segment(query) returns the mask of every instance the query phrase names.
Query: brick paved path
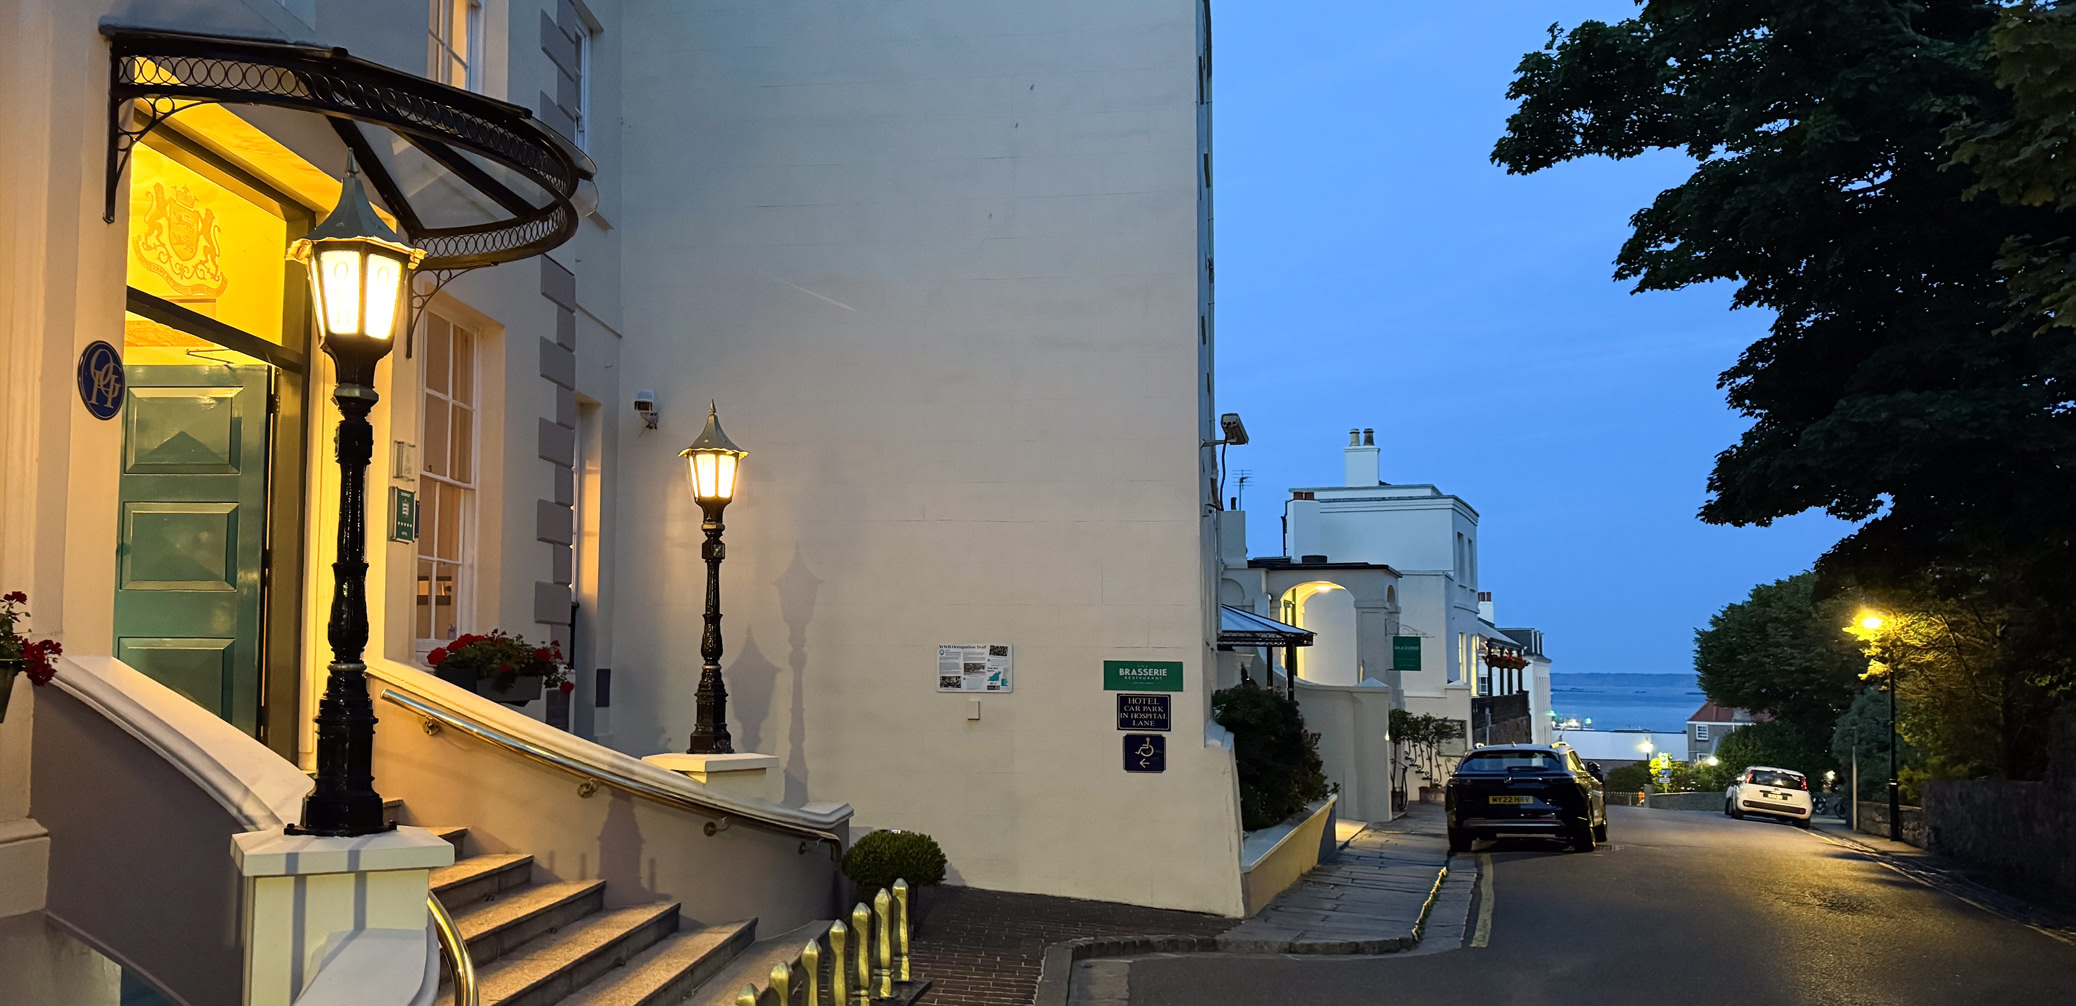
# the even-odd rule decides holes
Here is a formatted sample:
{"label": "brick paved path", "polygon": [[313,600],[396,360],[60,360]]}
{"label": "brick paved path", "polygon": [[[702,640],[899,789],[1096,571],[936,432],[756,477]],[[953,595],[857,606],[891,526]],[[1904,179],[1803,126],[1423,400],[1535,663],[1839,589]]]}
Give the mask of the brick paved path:
{"label": "brick paved path", "polygon": [[1029,1006],[1046,946],[1081,937],[1161,935],[1213,936],[1234,926],[1235,920],[1223,917],[1091,901],[960,888],[932,888],[923,895],[931,899],[912,947],[913,972],[933,983],[922,999],[923,1006]]}

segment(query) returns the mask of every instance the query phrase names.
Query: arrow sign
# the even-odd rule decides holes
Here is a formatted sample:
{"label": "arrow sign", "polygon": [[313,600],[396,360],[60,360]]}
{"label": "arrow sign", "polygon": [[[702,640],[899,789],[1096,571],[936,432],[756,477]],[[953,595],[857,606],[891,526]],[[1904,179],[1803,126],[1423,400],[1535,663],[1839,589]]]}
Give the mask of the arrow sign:
{"label": "arrow sign", "polygon": [[1123,738],[1123,766],[1125,771],[1158,773],[1165,771],[1165,737],[1157,734],[1126,734]]}

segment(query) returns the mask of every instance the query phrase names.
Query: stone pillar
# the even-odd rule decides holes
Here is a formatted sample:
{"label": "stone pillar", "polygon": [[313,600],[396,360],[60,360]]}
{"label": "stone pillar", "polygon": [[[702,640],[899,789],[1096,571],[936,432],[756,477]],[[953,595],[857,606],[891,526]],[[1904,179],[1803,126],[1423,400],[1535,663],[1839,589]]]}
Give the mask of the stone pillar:
{"label": "stone pillar", "polygon": [[662,753],[643,757],[644,762],[681,774],[713,790],[735,797],[777,803],[772,784],[781,780],[770,771],[778,766],[778,759],[772,755],[752,753],[708,754]]}
{"label": "stone pillar", "polygon": [[[368,996],[365,1001],[410,1001],[409,992],[420,987],[428,970],[427,909],[430,870],[453,863],[454,847],[424,829],[404,826],[393,831],[347,839],[285,834],[280,829],[234,835],[232,854],[245,881],[243,936],[246,952],[246,1006],[291,1006],[327,967],[356,971],[349,984]],[[371,994],[376,988],[405,990],[403,999],[380,999]],[[341,952],[355,945],[371,949],[356,953]],[[325,981],[338,985],[339,975]]]}

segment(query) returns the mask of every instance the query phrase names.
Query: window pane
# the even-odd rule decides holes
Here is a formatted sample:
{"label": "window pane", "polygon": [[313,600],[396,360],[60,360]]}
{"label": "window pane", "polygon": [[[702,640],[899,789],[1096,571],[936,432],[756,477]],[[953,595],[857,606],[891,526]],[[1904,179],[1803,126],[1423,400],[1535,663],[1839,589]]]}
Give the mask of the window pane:
{"label": "window pane", "polygon": [[461,559],[462,515],[466,491],[443,483],[436,483],[440,503],[437,518],[437,539],[436,554],[440,559],[455,560]]}
{"label": "window pane", "polygon": [[450,411],[450,405],[442,398],[428,394],[425,399],[426,412],[422,442],[422,465],[425,472],[434,475],[446,475],[449,470],[448,462]]}
{"label": "window pane", "polygon": [[451,433],[452,437],[452,448],[449,456],[451,476],[456,482],[473,483],[472,447],[473,423],[473,411],[457,404],[452,409]]}
{"label": "window pane", "polygon": [[447,563],[435,563],[435,573],[432,639],[451,640],[457,635],[457,566]]}
{"label": "window pane", "polygon": [[451,354],[453,379],[451,389],[447,389],[450,396],[460,403],[473,405],[475,384],[474,335],[469,329],[451,325]]}
{"label": "window pane", "polygon": [[437,512],[434,493],[437,483],[430,480],[420,480],[418,491],[417,553],[421,558],[434,556],[435,540],[432,524]]}
{"label": "window pane", "polygon": [[432,589],[433,563],[421,560],[417,565],[415,624],[415,638],[427,639],[432,637]]}
{"label": "window pane", "polygon": [[451,325],[436,314],[427,313],[427,331],[425,365],[425,388],[444,394],[449,392],[450,350]]}

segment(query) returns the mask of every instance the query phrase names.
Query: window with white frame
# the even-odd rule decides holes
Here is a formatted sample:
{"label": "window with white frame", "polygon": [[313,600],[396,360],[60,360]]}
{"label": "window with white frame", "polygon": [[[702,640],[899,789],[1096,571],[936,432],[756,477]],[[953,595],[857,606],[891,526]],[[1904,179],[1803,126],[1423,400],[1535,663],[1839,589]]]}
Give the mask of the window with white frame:
{"label": "window with white frame", "polygon": [[477,486],[477,333],[434,312],[427,311],[423,354],[423,403],[420,439],[419,526],[414,634],[422,651],[450,640],[466,629],[472,585]]}
{"label": "window with white frame", "polygon": [[1696,739],[1699,741],[1706,741],[1710,739],[1710,726],[1707,724],[1696,724]]}
{"label": "window with white frame", "polygon": [[429,76],[443,83],[472,90],[480,90],[479,77],[481,22],[481,0],[430,0],[429,43]]}
{"label": "window with white frame", "polygon": [[589,149],[592,99],[591,89],[594,70],[594,44],[596,32],[589,24],[586,18],[579,15],[580,33],[577,40],[577,107],[574,111],[575,124],[572,139],[580,149]]}

